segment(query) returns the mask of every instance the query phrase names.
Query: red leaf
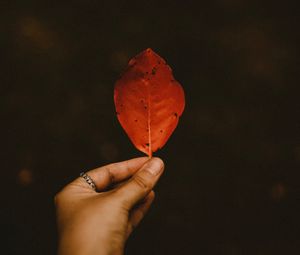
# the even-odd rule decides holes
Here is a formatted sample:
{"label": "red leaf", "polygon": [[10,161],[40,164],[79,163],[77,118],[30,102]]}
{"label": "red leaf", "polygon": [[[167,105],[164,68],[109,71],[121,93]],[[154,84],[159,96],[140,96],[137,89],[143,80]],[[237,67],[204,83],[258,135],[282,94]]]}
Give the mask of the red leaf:
{"label": "red leaf", "polygon": [[142,52],[130,60],[127,68],[115,85],[114,96],[114,100],[118,119],[129,137],[137,149],[145,153],[151,157],[153,152],[161,148],[165,144],[176,127],[179,119],[184,109],[185,104],[184,91],[180,84],[174,79],[171,69],[162,58],[150,49],[147,49]]}

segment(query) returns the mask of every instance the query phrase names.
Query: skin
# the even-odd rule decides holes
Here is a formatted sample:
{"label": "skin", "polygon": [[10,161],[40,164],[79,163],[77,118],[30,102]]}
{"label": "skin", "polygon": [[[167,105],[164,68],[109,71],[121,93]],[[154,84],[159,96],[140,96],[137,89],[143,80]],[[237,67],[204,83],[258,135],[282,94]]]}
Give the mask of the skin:
{"label": "skin", "polygon": [[158,158],[152,158],[142,157],[108,165],[86,172],[96,184],[97,192],[90,187],[83,178],[79,177],[60,191],[55,197],[59,238],[59,244],[58,255],[123,255],[125,243],[135,227],[139,224],[150,207],[154,198],[153,188],[160,177],[164,169],[164,165],[162,160]]}

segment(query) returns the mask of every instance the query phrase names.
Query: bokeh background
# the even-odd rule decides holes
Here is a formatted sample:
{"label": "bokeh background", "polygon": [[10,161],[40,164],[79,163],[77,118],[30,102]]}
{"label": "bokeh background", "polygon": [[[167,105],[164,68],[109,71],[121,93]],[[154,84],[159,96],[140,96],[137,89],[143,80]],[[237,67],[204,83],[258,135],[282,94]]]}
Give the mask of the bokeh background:
{"label": "bokeh background", "polygon": [[130,58],[149,46],[168,61],[174,72],[175,78],[182,83],[186,93],[186,109],[175,132],[165,147],[156,154],[165,160],[166,171],[156,189],[157,197],[152,209],[128,242],[125,254],[173,254],[272,255],[300,253],[300,179],[299,48],[299,7],[295,1],[229,0],[194,1],[114,1],[88,0],[63,1],[0,1],[1,96],[1,211],[0,216],[1,254],[45,254],[55,254],[57,245],[53,196],[66,184],[84,170],[142,155],[131,144],[116,119],[113,101],[113,85]]}

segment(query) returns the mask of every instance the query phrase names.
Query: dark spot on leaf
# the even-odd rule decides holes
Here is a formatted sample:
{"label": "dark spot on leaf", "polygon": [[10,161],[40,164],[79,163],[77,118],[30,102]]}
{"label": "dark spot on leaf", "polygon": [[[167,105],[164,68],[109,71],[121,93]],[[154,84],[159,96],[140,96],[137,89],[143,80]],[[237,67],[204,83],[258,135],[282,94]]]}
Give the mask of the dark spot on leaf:
{"label": "dark spot on leaf", "polygon": [[149,143],[146,143],[146,146],[149,147]]}
{"label": "dark spot on leaf", "polygon": [[176,80],[172,79],[171,78],[171,82],[174,82]]}
{"label": "dark spot on leaf", "polygon": [[178,115],[177,112],[176,114],[175,112],[174,115],[177,119]]}
{"label": "dark spot on leaf", "polygon": [[147,71],[144,73],[148,74],[150,72]]}
{"label": "dark spot on leaf", "polygon": [[157,70],[156,67],[153,67],[152,72],[151,70],[152,75],[155,75]]}
{"label": "dark spot on leaf", "polygon": [[139,120],[136,119],[133,121],[137,122]]}
{"label": "dark spot on leaf", "polygon": [[147,106],[144,106],[145,111],[147,108]]}
{"label": "dark spot on leaf", "polygon": [[144,103],[144,100],[142,99],[139,101],[142,103]]}
{"label": "dark spot on leaf", "polygon": [[116,111],[116,115],[119,115],[121,113],[117,112]]}
{"label": "dark spot on leaf", "polygon": [[119,106],[123,107],[125,105],[122,104]]}
{"label": "dark spot on leaf", "polygon": [[163,133],[163,130],[160,130],[160,133]]}
{"label": "dark spot on leaf", "polygon": [[159,62],[158,60],[158,64],[161,64],[160,60]]}

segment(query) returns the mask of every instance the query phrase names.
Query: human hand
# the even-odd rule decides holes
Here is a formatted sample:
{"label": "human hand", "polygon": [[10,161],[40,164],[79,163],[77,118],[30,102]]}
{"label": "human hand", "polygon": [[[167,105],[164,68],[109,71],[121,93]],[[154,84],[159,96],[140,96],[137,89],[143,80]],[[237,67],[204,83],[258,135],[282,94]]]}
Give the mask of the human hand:
{"label": "human hand", "polygon": [[140,222],[148,210],[154,198],[153,188],[162,174],[164,167],[163,161],[158,158],[153,158],[149,160],[147,157],[141,157],[118,163],[107,165],[87,172],[94,182],[96,186],[97,192],[92,189],[83,178],[79,177],[68,185],[56,195],[55,199],[59,237],[59,255],[119,255],[123,254],[125,242],[132,231]]}

